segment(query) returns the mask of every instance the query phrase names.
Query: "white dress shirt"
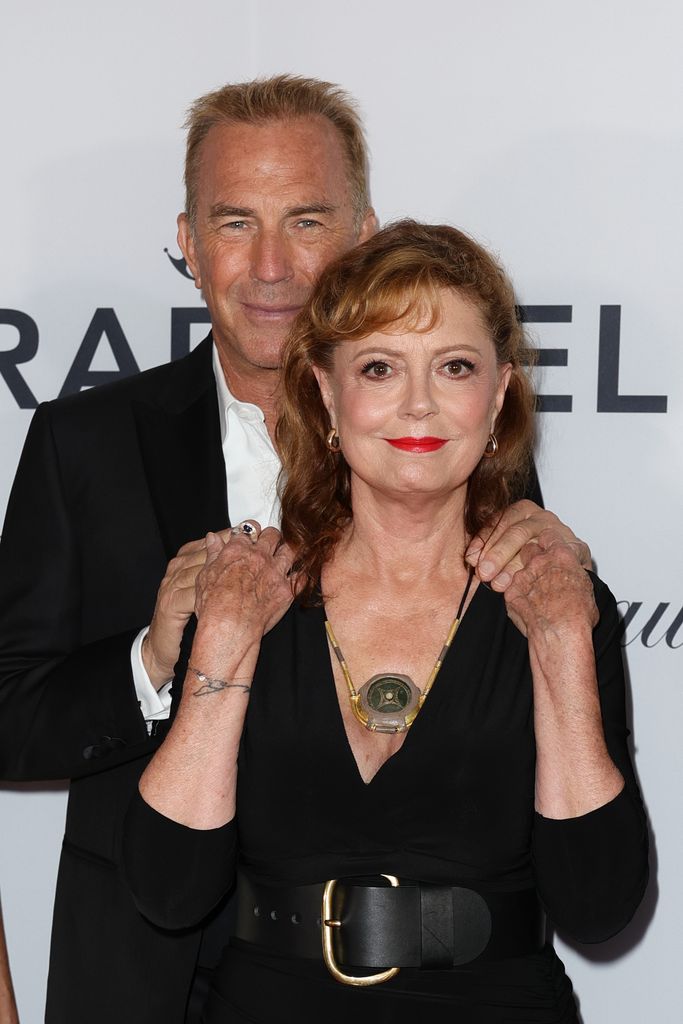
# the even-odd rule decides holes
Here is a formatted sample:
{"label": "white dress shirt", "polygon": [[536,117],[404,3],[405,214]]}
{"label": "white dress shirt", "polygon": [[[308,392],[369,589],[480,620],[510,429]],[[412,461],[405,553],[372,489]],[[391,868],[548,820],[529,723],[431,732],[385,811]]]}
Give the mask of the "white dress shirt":
{"label": "white dress shirt", "polygon": [[[215,344],[213,350],[213,367],[218,397],[223,457],[225,462],[229,515],[233,526],[246,519],[254,519],[264,528],[268,526],[280,527],[280,505],[276,487],[280,463],[267,430],[263,413],[256,405],[239,401],[230,392],[221,367]],[[150,627],[145,627],[136,637],[131,650],[131,663],[135,688],[142,715],[150,728],[153,721],[166,719],[171,711],[170,680],[157,691],[151,682],[142,661],[142,643]]]}

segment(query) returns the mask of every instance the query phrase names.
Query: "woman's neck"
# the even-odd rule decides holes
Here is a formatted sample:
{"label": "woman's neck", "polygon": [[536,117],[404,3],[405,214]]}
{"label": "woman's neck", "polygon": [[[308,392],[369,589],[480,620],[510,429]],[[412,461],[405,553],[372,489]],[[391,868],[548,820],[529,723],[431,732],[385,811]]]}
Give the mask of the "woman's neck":
{"label": "woman's neck", "polygon": [[403,586],[416,579],[450,579],[461,570],[465,574],[464,557],[466,538],[464,522],[465,487],[446,496],[400,495],[395,497],[379,494],[360,484],[353,488],[353,519],[334,556],[333,567],[374,578],[382,585],[393,582]]}

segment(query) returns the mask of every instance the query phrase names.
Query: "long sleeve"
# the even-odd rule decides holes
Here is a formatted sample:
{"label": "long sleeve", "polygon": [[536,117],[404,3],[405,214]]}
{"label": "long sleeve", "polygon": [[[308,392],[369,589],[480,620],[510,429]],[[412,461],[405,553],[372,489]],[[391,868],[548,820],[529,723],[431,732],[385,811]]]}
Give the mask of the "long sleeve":
{"label": "long sleeve", "polygon": [[91,595],[84,592],[84,548],[96,530],[65,486],[60,454],[53,432],[50,405],[41,406],[32,421],[9,502],[0,551],[0,777],[7,779],[39,779],[72,777],[97,771],[142,753],[149,742],[133,686],[130,659],[131,644],[144,621],[123,630],[103,597],[100,633],[106,632],[105,617],[111,616],[111,634],[93,638],[96,631],[83,623],[93,616]]}
{"label": "long sleeve", "polygon": [[[205,918],[234,884],[237,859],[237,829],[235,819],[216,829],[193,829],[168,818],[148,805],[137,788],[127,812],[123,828],[122,855],[125,876],[137,907],[153,923],[169,929],[178,929],[192,926]],[[185,629],[171,690],[172,696],[171,721],[175,718],[183,691],[183,686],[198,621],[193,614]]]}
{"label": "long sleeve", "polygon": [[632,917],[643,895],[648,879],[648,835],[644,811],[628,749],[624,679],[617,609],[613,596],[602,582],[593,577],[600,619],[593,636],[602,717],[608,752],[624,777],[625,787],[617,797],[602,807],[576,818],[553,820],[535,814],[532,849],[536,881],[540,897],[555,925],[580,942],[603,941],[620,931]]}
{"label": "long sleeve", "polygon": [[193,829],[168,819],[149,806],[137,792],[132,801],[124,824],[123,855],[124,872],[135,902],[141,913],[156,925],[169,929],[180,929],[197,924],[216,906],[234,882],[237,848],[237,831],[234,819],[220,828],[205,830]]}

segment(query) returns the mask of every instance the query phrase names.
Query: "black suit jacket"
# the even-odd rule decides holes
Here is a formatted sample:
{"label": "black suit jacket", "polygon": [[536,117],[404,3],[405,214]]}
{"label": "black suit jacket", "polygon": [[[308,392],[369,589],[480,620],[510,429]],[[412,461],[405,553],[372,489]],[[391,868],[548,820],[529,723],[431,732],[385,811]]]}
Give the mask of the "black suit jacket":
{"label": "black suit jacket", "polygon": [[137,912],[118,868],[121,821],[142,770],[160,737],[150,739],[137,703],[130,666],[130,647],[137,632],[150,621],[159,584],[168,562],[182,544],[228,524],[225,474],[209,336],[189,357],[114,384],[40,406],[32,421],[9,502],[0,551],[0,777],[7,780],[72,778],[55,904],[46,1020],[51,1024],[151,1024],[181,1024],[201,933],[167,933],[153,927]]}

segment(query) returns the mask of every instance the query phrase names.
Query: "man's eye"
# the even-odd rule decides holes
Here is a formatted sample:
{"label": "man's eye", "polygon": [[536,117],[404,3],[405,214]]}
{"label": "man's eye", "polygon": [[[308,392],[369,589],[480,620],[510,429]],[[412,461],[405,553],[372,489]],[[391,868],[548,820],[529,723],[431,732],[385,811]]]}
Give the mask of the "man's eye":
{"label": "man's eye", "polygon": [[320,222],[316,220],[307,218],[298,221],[298,226],[305,228],[311,228],[315,227],[320,226]]}
{"label": "man's eye", "polygon": [[373,360],[364,365],[362,369],[362,374],[370,378],[381,379],[388,378],[391,374],[391,368],[388,363],[380,360]]}
{"label": "man's eye", "polygon": [[233,221],[225,222],[222,226],[227,229],[231,230],[238,231],[246,227],[246,222],[242,220],[235,220]]}
{"label": "man's eye", "polygon": [[474,364],[468,360],[462,359],[455,359],[446,363],[444,367],[447,375],[454,377],[464,377],[469,375],[474,368]]}

